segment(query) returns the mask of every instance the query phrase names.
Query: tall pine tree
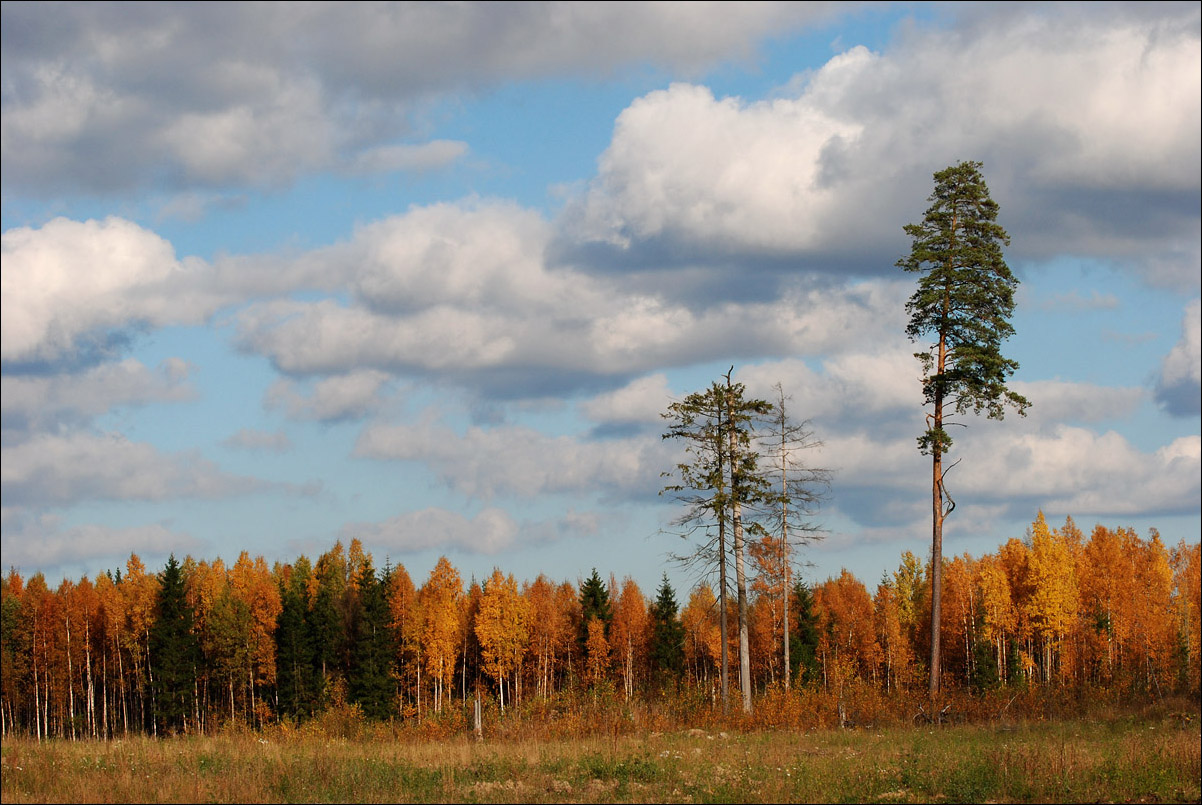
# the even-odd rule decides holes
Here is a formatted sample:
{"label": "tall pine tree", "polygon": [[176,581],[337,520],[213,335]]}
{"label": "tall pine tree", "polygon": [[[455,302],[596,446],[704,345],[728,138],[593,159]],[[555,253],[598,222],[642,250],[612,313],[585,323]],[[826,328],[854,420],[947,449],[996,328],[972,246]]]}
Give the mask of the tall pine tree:
{"label": "tall pine tree", "polygon": [[912,241],[910,254],[897,261],[897,266],[919,275],[918,287],[906,305],[910,318],[906,333],[912,341],[928,338],[933,342],[924,351],[915,353],[923,368],[922,380],[928,427],[918,439],[920,452],[932,456],[932,553],[930,695],[935,698],[939,690],[942,541],[944,520],[956,505],[946,490],[943,458],[953,443],[945,427],[950,423],[949,414],[984,413],[991,419],[1002,419],[1007,405],[1024,414],[1030,402],[1005,386],[1008,378],[1019,366],[1001,354],[1001,343],[1014,333],[1009,321],[1014,309],[1014,291],[1018,283],[1004,260],[1001,246],[1010,244],[1008,235],[996,221],[999,206],[991,198],[977,162],[962,162],[934,174],[935,188],[922,223],[904,226]]}

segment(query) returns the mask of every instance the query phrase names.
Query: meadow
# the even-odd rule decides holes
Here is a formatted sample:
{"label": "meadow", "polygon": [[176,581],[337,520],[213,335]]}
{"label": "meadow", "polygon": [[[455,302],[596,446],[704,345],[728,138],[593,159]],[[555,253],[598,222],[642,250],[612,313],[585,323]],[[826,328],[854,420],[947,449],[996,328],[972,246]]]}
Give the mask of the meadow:
{"label": "meadow", "polygon": [[1069,718],[992,719],[986,723],[821,727],[813,729],[722,728],[721,724],[661,731],[600,722],[592,733],[558,738],[517,712],[476,740],[468,729],[435,738],[382,725],[329,719],[321,724],[158,739],[141,736],[107,742],[4,738],[0,771],[3,803],[44,802],[811,802],[1197,802],[1202,801],[1198,706],[1196,700],[1180,699],[1137,708],[1102,710]]}

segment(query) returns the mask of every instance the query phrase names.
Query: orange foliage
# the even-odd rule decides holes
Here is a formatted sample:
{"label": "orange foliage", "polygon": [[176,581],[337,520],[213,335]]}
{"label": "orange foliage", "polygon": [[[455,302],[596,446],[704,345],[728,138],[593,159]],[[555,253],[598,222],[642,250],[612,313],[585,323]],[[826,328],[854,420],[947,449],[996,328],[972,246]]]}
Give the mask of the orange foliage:
{"label": "orange foliage", "polygon": [[688,673],[695,683],[712,684],[712,677],[716,675],[721,658],[721,637],[717,599],[709,585],[703,582],[695,588],[681,614],[681,619],[685,632],[685,660]]}
{"label": "orange foliage", "polygon": [[528,600],[520,595],[514,577],[504,575],[496,568],[484,587],[475,629],[480,645],[484,671],[497,682],[502,711],[505,703],[505,678],[517,670],[528,647],[530,635],[530,612]]}
{"label": "orange foliage", "polygon": [[610,660],[610,646],[605,634],[605,623],[600,619],[592,616],[587,625],[587,630],[585,678],[589,684],[595,685],[601,682],[606,678]]}
{"label": "orange foliage", "polygon": [[913,651],[904,625],[901,605],[896,582],[881,582],[873,599],[874,619],[877,642],[881,652],[883,683],[886,691],[908,684],[915,675],[913,671]]}
{"label": "orange foliage", "polygon": [[555,585],[543,574],[539,574],[533,583],[527,586],[524,592],[530,613],[531,647],[535,656],[535,677],[536,695],[546,698],[553,688],[556,671],[566,658],[566,652],[572,640],[573,631],[570,621],[570,613],[560,607]]}
{"label": "orange foliage", "polygon": [[436,712],[442,709],[444,690],[449,687],[454,673],[459,647],[459,608],[463,595],[463,587],[459,573],[444,556],[440,558],[419,594],[421,602],[422,632],[421,646],[426,670],[435,682],[434,703]]}
{"label": "orange foliage", "polygon": [[630,577],[625,577],[618,598],[613,602],[609,641],[613,655],[613,660],[621,675],[626,698],[630,698],[634,692],[637,672],[644,667],[648,638],[649,621],[646,601],[639,587]]}
{"label": "orange foliage", "polygon": [[[978,560],[966,554],[945,560],[942,618],[946,689],[970,688],[985,711],[1010,705],[1016,692],[991,690],[995,677],[1002,684],[1038,682],[1051,689],[1029,700],[1057,701],[1055,688],[1086,684],[1096,695],[1166,695],[1176,689],[1198,695],[1202,639],[1202,546],[1182,542],[1169,550],[1154,530],[1143,540],[1132,529],[1095,527],[1086,541],[1071,519],[1054,531],[1039,512],[1027,540],[1012,539]],[[419,591],[400,565],[388,577],[388,660],[402,719],[454,730],[462,711],[440,714],[457,672],[464,690],[486,677],[495,685],[501,708],[521,702],[524,684],[537,691],[537,701],[524,703],[554,720],[561,709],[614,701],[607,682],[621,679],[625,706],[636,712],[647,681],[648,601],[631,577],[612,584],[612,623],[594,619],[581,631],[582,606],[575,586],[539,577],[523,587],[499,569],[467,598],[459,572],[442,556]],[[42,737],[102,738],[155,729],[153,686],[156,668],[148,640],[157,615],[158,579],[132,554],[123,573],[63,581],[52,591],[40,573],[25,580],[14,568],[0,583],[5,620],[0,712],[4,727]],[[371,556],[354,540],[345,554],[339,543],[311,569],[307,559],[270,569],[244,551],[229,569],[220,561],[183,561],[184,593],[201,650],[192,723],[205,732],[238,715],[261,727],[275,720],[276,634],[281,589],[305,589],[304,614],[290,604],[290,623],[304,622],[319,636],[308,660],[290,660],[290,674],[309,663],[311,712],[351,713],[344,676],[360,648],[344,639],[346,623],[372,567]],[[765,725],[848,725],[920,696],[929,584],[929,570],[911,553],[876,586],[874,596],[847,570],[811,590],[816,632],[807,631],[805,661],[821,663],[822,684],[789,694],[781,685],[784,611],[773,543],[766,539],[751,550],[760,569],[749,611],[755,694],[767,697],[757,711]],[[716,594],[700,583],[682,609],[686,673],[673,706],[690,718],[717,718],[717,670],[722,653]],[[578,679],[598,688],[587,705],[571,689]],[[422,710],[422,696],[432,690],[434,719]],[[665,708],[645,716],[664,720]],[[583,657],[577,635],[586,634]]]}
{"label": "orange foliage", "polygon": [[829,579],[814,590],[814,600],[821,633],[819,645],[824,674],[830,685],[832,678],[841,684],[855,674],[866,679],[875,679],[881,659],[881,651],[875,636],[872,600],[863,584],[844,568],[837,579]]}

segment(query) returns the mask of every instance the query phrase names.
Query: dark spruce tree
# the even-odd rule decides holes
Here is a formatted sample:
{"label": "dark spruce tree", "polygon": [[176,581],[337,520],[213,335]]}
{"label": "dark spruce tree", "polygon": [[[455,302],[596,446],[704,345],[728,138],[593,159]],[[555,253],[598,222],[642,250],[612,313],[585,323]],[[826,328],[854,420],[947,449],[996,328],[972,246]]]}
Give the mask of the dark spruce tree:
{"label": "dark spruce tree", "polygon": [[352,621],[351,663],[348,684],[351,701],[358,704],[366,717],[385,721],[392,713],[392,702],[394,691],[392,672],[393,659],[396,655],[387,597],[391,570],[387,569],[383,578],[377,578],[369,556],[365,562],[356,581],[359,593]]}
{"label": "dark spruce tree", "polygon": [[990,641],[981,639],[977,639],[974,643],[972,651],[972,663],[969,674],[970,688],[975,694],[982,694],[997,687],[1000,681],[997,664],[997,659]]}
{"label": "dark spruce tree", "polygon": [[612,610],[609,598],[609,591],[594,567],[591,574],[580,586],[581,617],[580,631],[578,636],[581,657],[587,656],[588,622],[595,617],[604,623],[606,636],[608,637],[610,624],[612,620]]}
{"label": "dark spruce tree", "polygon": [[320,688],[320,675],[316,665],[316,654],[312,640],[312,630],[306,598],[306,591],[311,572],[309,560],[302,556],[293,567],[286,583],[281,583],[280,591],[282,608],[278,620],[275,634],[277,647],[277,691],[280,713],[300,721],[315,714]]}
{"label": "dark spruce tree", "polygon": [[343,653],[342,649],[348,640],[340,605],[346,585],[338,570],[322,566],[320,561],[314,572],[317,577],[317,584],[308,622],[314,652],[313,661],[318,682],[317,687],[319,709],[328,703],[334,682],[341,673],[340,661]]}
{"label": "dark spruce tree", "polygon": [[188,717],[194,713],[194,694],[200,654],[199,642],[193,628],[193,612],[185,597],[185,583],[182,569],[172,554],[160,576],[160,585],[156,603],[156,613],[149,637],[150,660],[153,678],[154,730],[160,735],[186,730]]}
{"label": "dark spruce tree", "polygon": [[912,341],[926,341],[927,348],[915,354],[922,366],[922,384],[928,427],[917,440],[922,453],[932,456],[932,553],[930,695],[933,699],[939,692],[942,541],[944,520],[956,506],[946,489],[943,459],[953,443],[946,429],[953,414],[984,413],[991,419],[1002,419],[1007,405],[1024,414],[1030,402],[1005,386],[1019,364],[1002,356],[1001,343],[1014,333],[1009,321],[1015,307],[1014,292],[1018,283],[1003,258],[1002,246],[1010,244],[1008,235],[996,221],[999,206],[990,197],[978,162],[962,162],[934,174],[935,187],[922,223],[904,226],[912,241],[910,253],[896,262],[898,267],[918,275],[918,287],[906,305],[910,318],[906,333]]}
{"label": "dark spruce tree", "polygon": [[798,581],[793,588],[793,616],[795,626],[790,635],[791,670],[794,675],[794,681],[801,685],[812,685],[821,681],[820,667],[818,659],[819,634],[818,619],[815,611],[812,591],[804,581]]}
{"label": "dark spruce tree", "polygon": [[653,683],[661,687],[679,682],[684,668],[684,653],[685,629],[678,616],[678,606],[674,592],[665,573],[655,601],[650,608],[651,636],[649,651],[650,670]]}
{"label": "dark spruce tree", "polygon": [[12,730],[13,720],[11,703],[16,697],[11,695],[15,685],[29,683],[34,642],[31,619],[22,618],[22,597],[15,594],[0,595],[0,681],[5,699],[5,704],[9,709],[7,728]]}

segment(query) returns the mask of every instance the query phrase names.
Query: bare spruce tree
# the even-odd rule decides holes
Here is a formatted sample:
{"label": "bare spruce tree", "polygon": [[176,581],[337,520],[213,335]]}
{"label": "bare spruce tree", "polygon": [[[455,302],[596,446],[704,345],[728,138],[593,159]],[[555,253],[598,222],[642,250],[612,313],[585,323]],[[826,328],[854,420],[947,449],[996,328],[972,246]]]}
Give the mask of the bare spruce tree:
{"label": "bare spruce tree", "polygon": [[751,711],[748,605],[744,531],[744,509],[760,507],[770,498],[770,484],[758,466],[759,455],[754,440],[755,424],[765,418],[773,408],[769,402],[746,398],[744,385],[733,382],[728,371],[724,383],[713,383],[707,391],[691,394],[682,401],[671,404],[663,417],[671,423],[663,437],[684,439],[687,460],[677,465],[675,474],[678,480],[661,491],[675,494],[688,508],[674,523],[683,538],[703,537],[693,552],[678,556],[679,560],[719,572],[719,613],[723,655],[721,672],[724,712],[728,704],[728,667],[726,625],[728,533],[735,565],[739,636],[740,682],[745,713]]}
{"label": "bare spruce tree", "polygon": [[776,398],[763,435],[764,454],[771,464],[775,483],[769,502],[767,532],[775,535],[776,563],[781,578],[775,580],[782,591],[784,684],[787,691],[791,684],[789,600],[793,586],[794,547],[807,545],[821,537],[820,527],[811,519],[829,489],[832,474],[830,470],[808,466],[800,457],[805,451],[821,447],[822,443],[816,439],[809,420],[797,422],[790,417],[787,396],[778,382],[774,387]]}

